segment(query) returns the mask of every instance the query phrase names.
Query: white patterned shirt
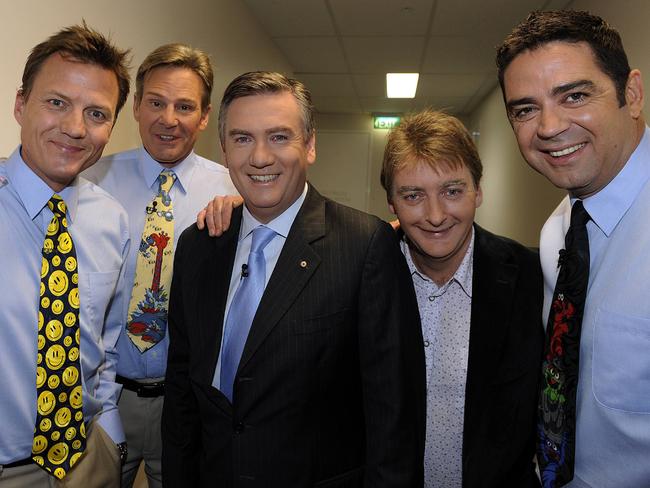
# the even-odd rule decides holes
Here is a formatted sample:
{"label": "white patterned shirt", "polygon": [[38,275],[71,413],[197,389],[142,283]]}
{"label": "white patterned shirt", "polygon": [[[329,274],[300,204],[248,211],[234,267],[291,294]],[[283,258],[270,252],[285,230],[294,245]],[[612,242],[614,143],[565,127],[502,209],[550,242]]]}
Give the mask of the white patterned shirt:
{"label": "white patterned shirt", "polygon": [[426,366],[427,392],[427,421],[424,466],[426,488],[440,487],[453,488],[462,486],[462,454],[465,396],[467,372],[471,310],[473,265],[474,233],[473,229],[469,247],[458,269],[448,282],[439,287],[415,266],[406,241],[402,241],[401,248],[409,266],[414,284],[421,318]]}

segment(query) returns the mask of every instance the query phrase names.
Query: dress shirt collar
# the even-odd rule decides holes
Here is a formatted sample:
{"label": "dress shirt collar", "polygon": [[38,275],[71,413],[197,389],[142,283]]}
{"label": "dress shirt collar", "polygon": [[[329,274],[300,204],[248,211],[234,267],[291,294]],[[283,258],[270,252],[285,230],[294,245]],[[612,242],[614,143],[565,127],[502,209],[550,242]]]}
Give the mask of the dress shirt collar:
{"label": "dress shirt collar", "polygon": [[[625,165],[609,184],[600,191],[584,200],[584,207],[596,225],[608,238],[619,222],[630,207],[650,177],[650,130],[647,126],[639,144]],[[576,198],[571,198],[571,205],[575,202]]]}
{"label": "dress shirt collar", "polygon": [[147,186],[157,191],[157,179],[162,170],[167,169],[171,170],[176,174],[177,178],[173,188],[177,188],[185,194],[187,193],[186,189],[191,179],[196,166],[193,162],[196,157],[194,151],[190,152],[186,158],[172,167],[168,167],[159,163],[151,157],[144,147],[141,146],[138,157],[141,171],[145,179]]}
{"label": "dress shirt collar", "polygon": [[79,177],[75,178],[69,185],[59,192],[54,192],[48,185],[27,166],[20,153],[21,147],[19,146],[5,163],[8,177],[10,182],[15,188],[18,195],[25,209],[32,220],[40,213],[54,193],[57,193],[65,201],[67,208],[68,218],[72,224],[76,216],[78,197]]}
{"label": "dress shirt collar", "polygon": [[279,235],[286,239],[296,217],[306,197],[308,189],[308,184],[306,183],[302,193],[295,202],[280,215],[266,224],[263,224],[256,220],[244,205],[242,220],[239,237],[240,241],[244,239],[258,226],[263,225],[273,230]]}
{"label": "dress shirt collar", "polygon": [[431,286],[435,287],[437,295],[442,295],[454,281],[459,284],[464,293],[470,298],[472,297],[473,253],[474,247],[475,230],[472,226],[472,233],[470,243],[461,263],[457,270],[448,282],[439,287],[425,274],[419,271],[412,258],[406,235],[404,237],[401,243],[402,251],[405,256],[408,265],[412,276],[418,275],[423,280],[429,282]]}

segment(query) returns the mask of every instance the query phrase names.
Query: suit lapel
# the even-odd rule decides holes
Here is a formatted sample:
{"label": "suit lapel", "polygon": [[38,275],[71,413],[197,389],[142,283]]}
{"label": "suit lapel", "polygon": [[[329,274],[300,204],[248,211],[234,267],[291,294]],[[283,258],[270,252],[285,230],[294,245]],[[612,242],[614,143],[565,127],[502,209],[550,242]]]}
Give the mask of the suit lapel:
{"label": "suit lapel", "polygon": [[512,303],[519,266],[505,262],[508,256],[505,248],[487,232],[475,225],[476,232],[473,265],[473,287],[467,379],[466,385],[464,445],[469,445],[468,438],[472,432],[480,432],[477,427],[481,420],[481,413],[486,406],[480,403],[485,388],[494,381],[493,375],[494,369],[501,355],[508,326],[506,322],[512,308]]}
{"label": "suit lapel", "polygon": [[325,235],[325,199],[310,185],[306,198],[292,226],[260,303],[249,334],[242,356],[239,367],[239,372],[247,364],[279,321],[285,314],[315,272],[321,261],[320,257],[312,247],[311,243]]}
{"label": "suit lapel", "polygon": [[200,304],[208,304],[200,307],[199,324],[204,351],[205,366],[202,370],[204,375],[203,381],[211,385],[213,379],[222,338],[225,310],[233,264],[237,247],[242,215],[242,206],[233,211],[230,228],[220,238],[212,238],[212,246],[209,258],[200,273],[201,278],[196,285],[200,290]]}

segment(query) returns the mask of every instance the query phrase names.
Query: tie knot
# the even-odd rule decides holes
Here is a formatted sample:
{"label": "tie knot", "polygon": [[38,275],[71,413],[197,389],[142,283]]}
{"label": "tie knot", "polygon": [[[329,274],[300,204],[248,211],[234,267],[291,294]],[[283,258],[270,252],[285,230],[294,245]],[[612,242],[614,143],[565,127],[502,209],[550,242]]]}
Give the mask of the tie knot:
{"label": "tie knot", "polygon": [[262,252],[277,233],[273,230],[264,226],[257,226],[253,231],[251,253]]}
{"label": "tie knot", "polygon": [[158,178],[159,188],[159,192],[163,192],[168,193],[171,189],[173,185],[177,178],[176,174],[172,170],[166,169],[159,174]]}
{"label": "tie knot", "polygon": [[571,227],[582,226],[586,225],[589,220],[591,219],[589,214],[584,207],[582,200],[577,200],[574,204],[571,211]]}
{"label": "tie knot", "polygon": [[64,217],[66,213],[66,205],[63,199],[57,194],[53,194],[47,203],[48,208],[59,218]]}

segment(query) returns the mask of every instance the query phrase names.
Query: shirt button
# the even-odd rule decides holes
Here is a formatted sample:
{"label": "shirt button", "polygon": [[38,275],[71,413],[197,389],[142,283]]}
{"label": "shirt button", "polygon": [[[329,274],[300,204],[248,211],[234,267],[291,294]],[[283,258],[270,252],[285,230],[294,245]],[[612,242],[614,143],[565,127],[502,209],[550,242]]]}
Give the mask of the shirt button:
{"label": "shirt button", "polygon": [[424,342],[424,346],[427,347],[429,347],[430,344],[428,340],[425,340]]}
{"label": "shirt button", "polygon": [[428,298],[430,302],[431,300],[431,302],[435,300],[435,296],[431,295],[433,296],[429,296]]}

